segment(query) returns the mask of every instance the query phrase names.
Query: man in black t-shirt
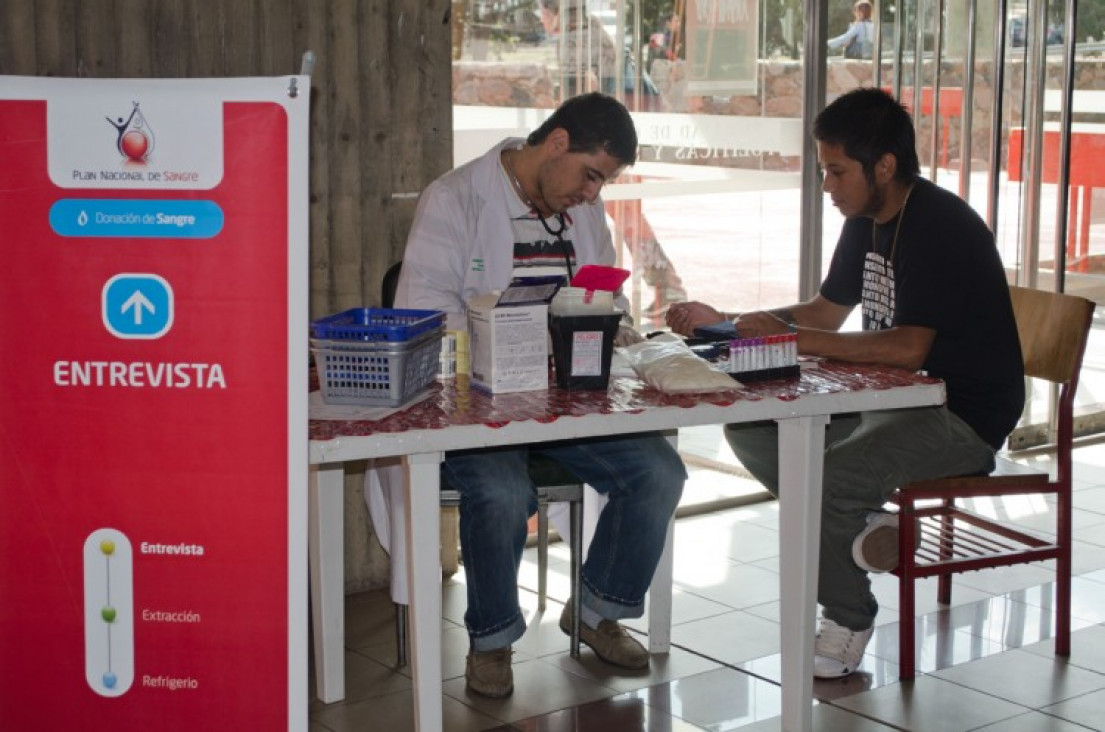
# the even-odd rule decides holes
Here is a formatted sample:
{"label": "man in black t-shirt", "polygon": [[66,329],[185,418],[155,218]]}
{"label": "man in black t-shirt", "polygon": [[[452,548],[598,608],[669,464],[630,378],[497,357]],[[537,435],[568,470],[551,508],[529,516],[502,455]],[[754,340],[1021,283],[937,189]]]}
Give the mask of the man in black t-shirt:
{"label": "man in black t-shirt", "polygon": [[[796,330],[800,352],[845,361],[920,369],[946,382],[946,406],[871,412],[833,418],[827,430],[818,598],[823,610],[816,643],[815,676],[829,678],[853,674],[861,662],[878,608],[867,573],[892,570],[897,561],[897,516],[880,512],[889,495],[900,485],[917,480],[989,472],[999,449],[1019,418],[1024,402],[1023,362],[1005,272],[989,228],[963,200],[920,177],[914,132],[908,113],[888,94],[868,87],[845,94],[824,109],[813,124],[825,191],[847,219],[818,295],[786,308],[741,314],[733,320],[742,338]],[[778,490],[777,428],[773,424],[727,425],[726,436],[739,459],[772,493]],[[674,305],[667,320],[675,331],[689,335],[698,327],[730,317],[701,302]],[[843,333],[839,330],[856,305],[861,305],[863,331]]]}

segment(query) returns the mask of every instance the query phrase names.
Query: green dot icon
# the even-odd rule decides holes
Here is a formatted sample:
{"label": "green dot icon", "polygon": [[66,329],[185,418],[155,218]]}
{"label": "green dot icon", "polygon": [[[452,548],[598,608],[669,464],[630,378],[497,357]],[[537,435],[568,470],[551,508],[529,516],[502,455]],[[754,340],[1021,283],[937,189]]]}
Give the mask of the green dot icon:
{"label": "green dot icon", "polygon": [[116,609],[109,606],[104,606],[101,611],[101,615],[104,621],[108,623],[113,623],[116,618]]}
{"label": "green dot icon", "polygon": [[100,543],[100,549],[102,553],[109,556],[113,554],[115,550],[115,543],[109,540],[105,540]]}

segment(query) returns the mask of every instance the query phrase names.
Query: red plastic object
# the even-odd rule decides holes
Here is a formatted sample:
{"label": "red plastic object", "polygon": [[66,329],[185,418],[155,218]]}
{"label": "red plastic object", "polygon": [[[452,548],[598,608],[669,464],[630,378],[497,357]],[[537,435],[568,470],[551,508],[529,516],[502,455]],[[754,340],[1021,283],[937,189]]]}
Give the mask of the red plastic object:
{"label": "red plastic object", "polygon": [[620,268],[601,265],[592,265],[588,264],[580,268],[570,283],[570,287],[577,287],[592,290],[600,290],[616,292],[630,275],[630,271]]}

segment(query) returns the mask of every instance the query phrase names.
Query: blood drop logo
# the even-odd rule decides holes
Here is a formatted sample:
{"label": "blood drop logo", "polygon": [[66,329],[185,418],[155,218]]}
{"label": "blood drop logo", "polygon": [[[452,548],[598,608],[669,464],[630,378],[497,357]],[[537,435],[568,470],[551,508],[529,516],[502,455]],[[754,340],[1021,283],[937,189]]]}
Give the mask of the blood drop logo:
{"label": "blood drop logo", "polygon": [[133,106],[128,117],[106,118],[109,123],[117,130],[116,148],[127,164],[142,164],[146,163],[154,148],[154,136],[148,122],[141,111],[138,102],[132,102]]}

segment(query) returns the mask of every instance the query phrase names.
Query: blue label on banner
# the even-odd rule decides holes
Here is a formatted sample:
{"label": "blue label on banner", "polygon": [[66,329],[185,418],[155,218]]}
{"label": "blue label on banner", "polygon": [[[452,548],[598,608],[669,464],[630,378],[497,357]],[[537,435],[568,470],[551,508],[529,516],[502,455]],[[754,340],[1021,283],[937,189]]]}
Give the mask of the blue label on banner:
{"label": "blue label on banner", "polygon": [[174,308],[172,288],[162,277],[152,274],[119,274],[105,284],[102,294],[102,316],[104,324],[113,335],[126,339],[156,339],[165,334],[172,325]]}
{"label": "blue label on banner", "polygon": [[68,237],[97,237],[192,238],[210,238],[218,234],[223,227],[224,217],[221,208],[212,201],[200,200],[84,199],[63,199],[54,203],[50,211],[50,225],[57,234]]}

